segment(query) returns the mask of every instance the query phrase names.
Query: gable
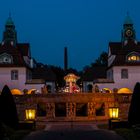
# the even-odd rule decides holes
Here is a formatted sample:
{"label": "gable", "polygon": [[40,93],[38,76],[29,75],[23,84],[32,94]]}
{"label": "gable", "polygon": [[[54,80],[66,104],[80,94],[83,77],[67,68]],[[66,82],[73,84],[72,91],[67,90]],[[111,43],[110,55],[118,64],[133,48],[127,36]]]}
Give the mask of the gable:
{"label": "gable", "polygon": [[12,64],[13,62],[13,58],[10,54],[4,53],[0,55],[0,63],[3,64]]}

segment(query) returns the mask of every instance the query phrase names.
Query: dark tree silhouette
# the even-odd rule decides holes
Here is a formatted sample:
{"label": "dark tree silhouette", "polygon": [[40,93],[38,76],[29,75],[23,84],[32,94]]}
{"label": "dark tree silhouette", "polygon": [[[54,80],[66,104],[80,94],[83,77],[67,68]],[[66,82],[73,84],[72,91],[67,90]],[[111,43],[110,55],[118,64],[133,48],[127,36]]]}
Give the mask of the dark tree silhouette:
{"label": "dark tree silhouette", "polygon": [[51,65],[52,66],[49,66],[54,73],[55,73],[56,77],[56,85],[59,87],[64,87],[65,84],[64,77],[65,74],[63,69],[60,67],[55,66]]}
{"label": "dark tree silhouette", "polygon": [[0,107],[0,118],[3,123],[8,126],[15,129],[16,127],[17,129],[18,123],[18,118],[16,106],[13,96],[11,93],[11,92],[8,86],[6,85],[5,85],[2,91],[0,99],[1,99],[0,102],[1,100]]}
{"label": "dark tree silhouette", "polygon": [[91,63],[91,65],[92,67],[97,66],[107,66],[108,60],[108,53],[106,52],[102,52],[98,58],[96,59],[94,63]]}
{"label": "dark tree silhouette", "polygon": [[137,82],[134,88],[134,89],[131,101],[130,108],[129,107],[128,121],[131,126],[136,124],[140,124],[140,83],[138,82]]}

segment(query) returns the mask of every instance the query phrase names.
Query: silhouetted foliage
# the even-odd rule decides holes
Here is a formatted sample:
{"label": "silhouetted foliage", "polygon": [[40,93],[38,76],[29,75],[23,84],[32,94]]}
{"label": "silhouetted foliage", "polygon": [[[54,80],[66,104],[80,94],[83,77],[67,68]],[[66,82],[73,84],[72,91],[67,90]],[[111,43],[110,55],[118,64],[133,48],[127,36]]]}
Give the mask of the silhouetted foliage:
{"label": "silhouetted foliage", "polygon": [[72,73],[78,76],[79,74],[79,73],[76,69],[71,68],[67,69],[65,76],[66,75],[70,73]]}
{"label": "silhouetted foliage", "polygon": [[18,118],[17,114],[16,105],[14,101],[13,95],[12,95],[10,90],[7,85],[5,85],[2,91],[0,99],[1,99],[0,102],[0,118],[1,122],[2,122],[6,125],[12,128],[17,128],[18,124]]}
{"label": "silhouetted foliage", "polygon": [[63,69],[59,67],[55,66],[53,66],[51,65],[50,67],[53,72],[55,73],[56,77],[56,83],[57,87],[64,87],[65,83],[64,78],[65,73]]}
{"label": "silhouetted foliage", "polygon": [[131,102],[129,110],[128,119],[128,123],[129,121],[130,125],[140,124],[140,83],[138,82],[137,82],[134,88],[134,90],[132,96]]}
{"label": "silhouetted foliage", "polygon": [[83,73],[91,71],[96,67],[107,67],[108,57],[108,56],[107,52],[102,52],[99,57],[95,60],[96,61],[90,64],[91,65],[86,65],[83,69]]}
{"label": "silhouetted foliage", "polygon": [[108,55],[107,52],[102,52],[98,58],[96,59],[94,63],[91,63],[91,65],[92,67],[97,66],[107,66],[108,59]]}

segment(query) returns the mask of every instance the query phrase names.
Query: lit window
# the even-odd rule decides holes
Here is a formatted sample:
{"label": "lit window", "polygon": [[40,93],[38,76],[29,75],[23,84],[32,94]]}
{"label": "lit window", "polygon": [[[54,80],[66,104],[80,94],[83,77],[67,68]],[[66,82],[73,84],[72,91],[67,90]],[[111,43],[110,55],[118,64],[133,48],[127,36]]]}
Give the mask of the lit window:
{"label": "lit window", "polygon": [[18,70],[12,70],[11,73],[11,80],[18,80]]}
{"label": "lit window", "polygon": [[121,78],[124,79],[128,79],[128,70],[126,69],[122,69],[121,72]]}
{"label": "lit window", "polygon": [[132,53],[127,56],[127,60],[133,62],[140,61],[140,55],[137,53]]}

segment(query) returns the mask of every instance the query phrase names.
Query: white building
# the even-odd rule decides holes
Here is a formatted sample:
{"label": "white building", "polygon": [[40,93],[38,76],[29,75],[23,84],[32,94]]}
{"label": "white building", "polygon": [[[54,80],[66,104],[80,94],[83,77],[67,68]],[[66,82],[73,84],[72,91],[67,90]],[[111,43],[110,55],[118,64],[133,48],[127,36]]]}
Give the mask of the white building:
{"label": "white building", "polygon": [[[32,60],[30,49],[30,45],[27,43],[18,43],[17,40],[17,36],[14,23],[13,22],[10,16],[9,17],[6,22],[5,26],[5,30],[3,34],[3,39],[1,44],[0,45],[0,88],[1,91],[4,86],[4,85],[8,85],[8,86],[11,90],[13,89],[17,89],[22,92],[24,89],[29,90],[33,89],[40,93],[41,93],[41,89],[43,88],[46,83],[46,81],[42,79],[32,79],[32,72],[36,65],[36,64],[33,58]],[[52,83],[50,80],[49,83],[53,84]],[[54,82],[53,85],[54,87]]]}
{"label": "white building", "polygon": [[[132,92],[136,83],[136,82],[140,82],[140,42],[138,42],[137,43],[135,30],[133,26],[133,23],[128,14],[123,25],[121,41],[119,42],[111,42],[109,43],[108,54],[108,63],[107,74],[106,79],[97,79],[89,83],[93,86],[93,85],[97,85],[100,91],[104,89],[110,91],[110,90],[113,91],[113,89],[118,89],[119,91],[117,92],[122,92],[122,89],[126,91],[127,92]],[[88,82],[87,81],[82,84],[85,86],[84,89],[86,87]]]}

